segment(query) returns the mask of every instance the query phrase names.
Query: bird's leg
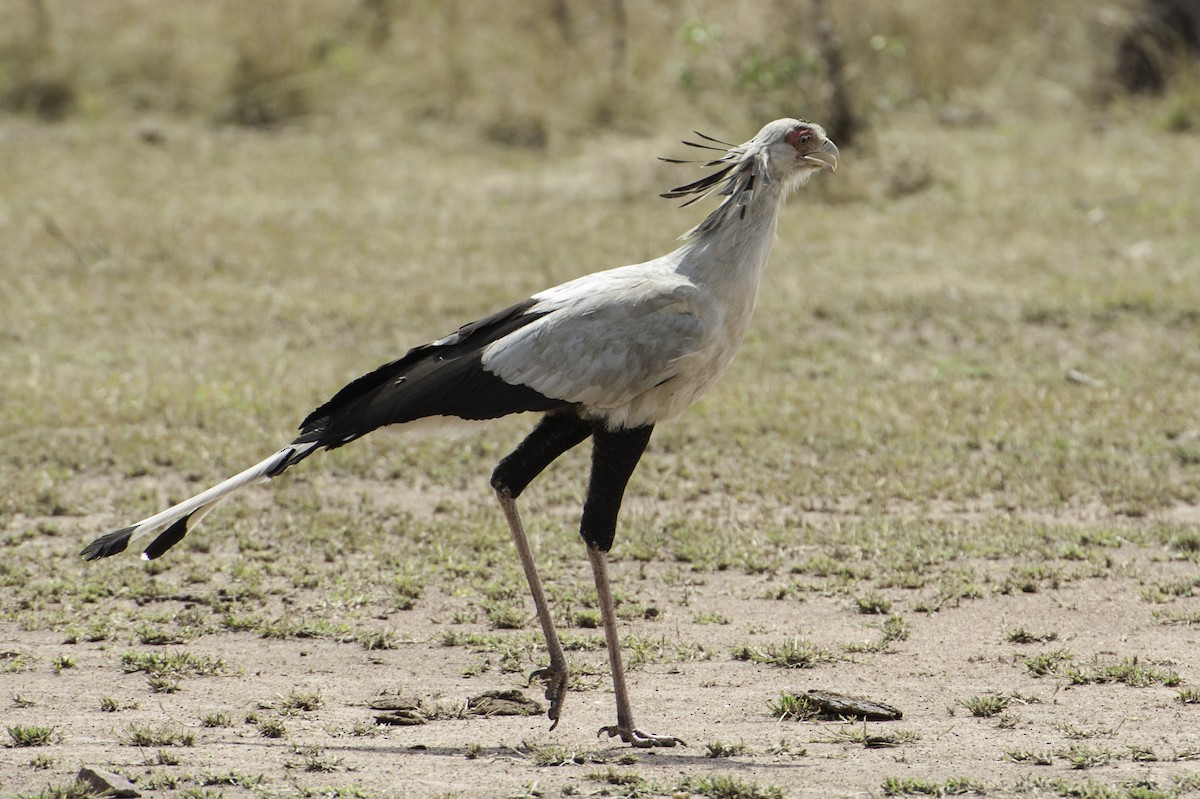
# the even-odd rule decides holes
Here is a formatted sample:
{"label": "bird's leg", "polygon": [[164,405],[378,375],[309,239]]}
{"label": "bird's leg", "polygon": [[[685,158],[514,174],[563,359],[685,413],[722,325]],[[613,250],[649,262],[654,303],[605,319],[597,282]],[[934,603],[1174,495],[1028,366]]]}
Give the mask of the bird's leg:
{"label": "bird's leg", "polygon": [[538,617],[544,633],[550,664],[547,668],[535,670],[529,680],[540,679],[546,686],[545,697],[549,702],[548,718],[552,721],[551,731],[557,726],[565,698],[569,673],[564,651],[552,618],[542,582],[538,573],[525,530],[516,505],[516,499],[536,476],[556,458],[588,437],[592,431],[592,427],[575,416],[551,415],[546,417],[514,451],[502,460],[493,473],[491,482],[503,511],[524,570]]}
{"label": "bird's leg", "polygon": [[608,653],[617,708],[617,724],[603,727],[598,731],[598,736],[607,733],[609,737],[620,736],[623,741],[639,748],[662,747],[672,747],[676,745],[686,745],[682,739],[667,735],[659,735],[638,730],[634,725],[630,700],[626,684],[612,596],[607,574],[607,556],[605,552],[588,545],[588,554],[595,580]]}
{"label": "bird's leg", "polygon": [[607,552],[611,547],[615,534],[616,521],[626,485],[646,446],[653,428],[649,426],[613,432],[598,426],[593,435],[594,446],[591,476],[581,524],[581,534],[586,542],[589,560],[594,576],[610,665],[617,709],[617,724],[601,728],[598,735],[620,736],[623,741],[639,748],[673,746],[684,743],[678,738],[642,732],[635,728],[623,665],[613,600],[607,569]]}
{"label": "bird's leg", "polygon": [[549,702],[548,717],[552,722],[551,731],[557,726],[565,698],[569,673],[564,651],[551,616],[542,581],[539,576],[522,522],[518,513],[515,500],[498,489],[497,496],[507,521],[529,585],[530,591],[544,635],[550,662],[549,667],[537,669],[529,675],[529,680],[540,679],[545,685],[545,697]]}

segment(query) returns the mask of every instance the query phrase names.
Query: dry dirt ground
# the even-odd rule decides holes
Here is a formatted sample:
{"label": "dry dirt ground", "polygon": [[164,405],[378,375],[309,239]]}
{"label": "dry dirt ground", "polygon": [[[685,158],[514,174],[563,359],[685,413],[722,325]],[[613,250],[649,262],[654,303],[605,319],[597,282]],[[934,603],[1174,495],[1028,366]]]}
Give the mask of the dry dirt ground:
{"label": "dry dirt ground", "polygon": [[[488,632],[486,626],[446,624],[461,599],[439,589],[428,589],[413,608],[385,620],[398,635],[393,648],[375,651],[329,640],[270,640],[251,633],[209,633],[179,646],[147,647],[116,640],[64,646],[63,634],[0,624],[0,654],[32,664],[28,669],[0,674],[4,725],[52,725],[61,737],[49,746],[0,748],[0,784],[6,797],[68,784],[82,764],[123,772],[154,796],[433,796],[687,795],[678,788],[717,774],[743,782],[741,796],[768,795],[772,785],[790,797],[879,796],[899,790],[986,791],[988,795],[1154,796],[1148,786],[1177,795],[1200,794],[1200,705],[1180,700],[1199,680],[1200,625],[1164,622],[1164,618],[1196,619],[1200,598],[1184,596],[1166,606],[1148,601],[1148,586],[1196,582],[1196,564],[1168,550],[1127,545],[1112,548],[1105,575],[947,603],[930,613],[928,592],[891,589],[880,592],[907,622],[908,636],[871,651],[885,617],[860,613],[852,600],[835,592],[802,600],[772,598],[778,579],[729,571],[698,575],[695,586],[664,585],[661,564],[616,560],[614,583],[657,610],[654,618],[625,622],[624,630],[651,644],[629,673],[635,711],[643,728],[682,737],[688,748],[637,751],[595,737],[595,729],[614,721],[612,695],[601,649],[568,653],[580,678],[553,733],[543,717],[454,718],[472,694],[524,686],[520,674],[499,670],[493,655],[469,646],[444,646],[445,633]],[[769,708],[785,691],[826,690],[884,701],[904,711],[902,720],[865,724],[865,734],[894,745],[864,746],[862,723],[777,720]],[[223,675],[187,677],[175,693],[150,692],[145,673],[121,670],[122,653],[179,650],[224,661]],[[1179,678],[1179,684],[1074,683],[1064,670],[1037,677],[1025,661],[1038,654],[1066,650],[1081,671],[1133,660]],[[823,647],[833,657],[801,670],[735,659],[734,647],[786,642],[797,636]],[[381,695],[401,695],[445,711],[421,727],[375,726],[370,703]],[[138,746],[132,742],[135,731],[163,727],[194,735],[192,746]],[[1008,700],[1003,713],[976,718],[962,703],[992,694]],[[319,709],[285,711],[286,697],[319,692]],[[265,738],[247,715],[282,723],[281,737]],[[1009,640],[1017,628],[1055,639],[1029,644]],[[971,563],[982,573],[1004,573],[1011,562]],[[203,717],[227,713],[231,727],[205,727]],[[185,599],[162,603],[164,610],[186,610]],[[1113,519],[1113,529],[1148,522]],[[54,667],[65,651],[74,665]],[[695,623],[723,616],[727,623]]]}

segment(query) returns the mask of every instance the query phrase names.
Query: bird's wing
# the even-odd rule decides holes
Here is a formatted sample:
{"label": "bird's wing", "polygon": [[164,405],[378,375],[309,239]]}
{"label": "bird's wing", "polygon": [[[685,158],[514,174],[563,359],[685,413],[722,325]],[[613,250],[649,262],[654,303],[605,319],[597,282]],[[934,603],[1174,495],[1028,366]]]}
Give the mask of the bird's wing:
{"label": "bird's wing", "polygon": [[399,359],[383,365],[346,385],[302,422],[296,444],[315,443],[324,448],[339,447],[379,427],[411,422],[432,417],[465,420],[489,419],[527,411],[547,411],[561,408],[565,403],[547,397],[524,385],[508,382],[481,367],[480,356],[486,346],[512,332],[534,323],[546,312],[533,309],[537,302],[532,298],[464,326],[449,336],[414,348]]}
{"label": "bird's wing", "polygon": [[683,277],[660,271],[633,269],[594,274],[535,295],[532,311],[546,312],[540,319],[490,344],[483,352],[482,366],[507,383],[529,387],[547,397],[597,408],[614,408],[677,376],[686,357],[697,351],[703,340],[705,325],[700,291]]}

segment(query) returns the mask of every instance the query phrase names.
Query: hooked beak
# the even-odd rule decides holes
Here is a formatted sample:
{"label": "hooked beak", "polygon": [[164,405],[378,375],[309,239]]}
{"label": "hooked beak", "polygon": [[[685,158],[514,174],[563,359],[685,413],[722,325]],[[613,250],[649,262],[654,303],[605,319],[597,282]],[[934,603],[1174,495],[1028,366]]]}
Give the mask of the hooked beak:
{"label": "hooked beak", "polygon": [[803,157],[804,161],[816,167],[836,172],[838,165],[839,155],[839,151],[836,145],[830,140],[826,139],[819,150]]}

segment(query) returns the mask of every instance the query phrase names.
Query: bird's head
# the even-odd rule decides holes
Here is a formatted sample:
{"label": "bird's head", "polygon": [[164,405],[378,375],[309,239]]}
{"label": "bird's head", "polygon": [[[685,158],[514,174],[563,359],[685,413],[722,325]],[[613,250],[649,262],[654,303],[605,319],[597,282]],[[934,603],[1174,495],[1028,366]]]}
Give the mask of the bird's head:
{"label": "bird's head", "polygon": [[765,155],[769,168],[778,170],[783,181],[798,180],[800,186],[813,175],[822,170],[837,171],[839,152],[837,146],[829,139],[823,127],[815,123],[794,119],[780,119],[765,126],[748,145],[758,143]]}
{"label": "bird's head", "polygon": [[[751,140],[739,145],[732,145],[697,132],[703,142],[682,142],[688,146],[725,153],[702,164],[716,170],[697,181],[675,188],[661,196],[669,198],[691,197],[682,205],[687,206],[715,192],[727,198],[715,212],[688,235],[696,235],[724,223],[732,209],[739,209],[739,217],[744,217],[746,208],[751,204],[758,190],[768,186],[778,186],[780,199],[793,189],[803,185],[815,174],[823,170],[837,171],[839,152],[821,125],[806,120],[786,118],[767,123]],[[678,159],[661,159],[673,163],[693,163]]]}

